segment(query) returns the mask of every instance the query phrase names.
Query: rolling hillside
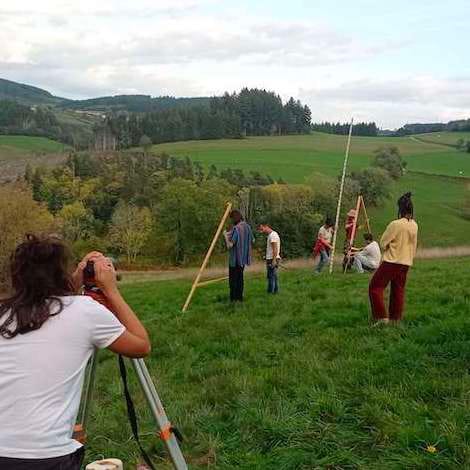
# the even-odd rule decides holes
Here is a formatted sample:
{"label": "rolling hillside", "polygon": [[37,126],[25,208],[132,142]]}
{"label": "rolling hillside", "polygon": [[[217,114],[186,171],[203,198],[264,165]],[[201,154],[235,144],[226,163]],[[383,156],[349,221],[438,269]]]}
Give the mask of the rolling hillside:
{"label": "rolling hillside", "polygon": [[[359,169],[369,166],[375,149],[382,145],[397,145],[408,164],[408,172],[393,188],[393,196],[382,208],[375,208],[370,211],[374,231],[379,234],[385,227],[388,221],[395,216],[395,199],[403,192],[410,190],[414,193],[421,230],[420,241],[424,247],[469,245],[470,222],[461,217],[461,207],[468,191],[470,172],[470,159],[468,155],[453,148],[428,142],[412,136],[399,138],[393,137],[374,138],[354,137],[352,143],[349,170]],[[305,183],[313,174],[336,178],[341,171],[344,155],[345,137],[318,133],[307,136],[259,137],[235,140],[197,141],[163,144],[152,147],[155,153],[165,152],[175,156],[188,156],[208,167],[213,164],[220,169],[225,167],[240,168],[246,171],[258,171],[276,178],[282,177],[286,181],[292,183]],[[62,151],[68,149],[61,144],[41,138],[0,136],[0,161],[1,179],[5,180],[23,172],[26,162],[34,164],[41,163],[54,164],[64,159]]]}
{"label": "rolling hillside", "polygon": [[135,94],[137,95],[124,95],[108,96],[79,100],[58,97],[43,89],[37,87],[16,82],[0,78],[0,100],[4,99],[16,101],[29,106],[42,105],[52,106],[61,109],[104,112],[113,111],[146,112],[177,107],[182,107],[194,105],[203,106],[207,106],[210,98],[206,97],[188,97],[178,98],[167,96],[163,96],[153,97],[149,95]]}
{"label": "rolling hillside", "polygon": [[26,105],[56,105],[68,100],[54,96],[49,92],[40,88],[0,78],[0,99],[6,99],[13,100]]}
{"label": "rolling hillside", "polygon": [[24,174],[25,167],[28,163],[32,165],[54,165],[62,161],[65,157],[65,153],[70,147],[50,139],[42,137],[18,136],[10,136],[0,135],[0,183],[4,181],[15,179],[19,175]]}
{"label": "rolling hillside", "polygon": [[[373,228],[378,234],[384,229],[388,221],[396,215],[395,200],[402,192],[411,191],[415,194],[418,220],[421,226],[420,240],[423,246],[467,245],[470,222],[461,218],[460,211],[470,179],[470,159],[468,155],[455,149],[409,137],[353,137],[349,170],[365,168],[370,164],[374,150],[383,145],[397,145],[408,164],[408,173],[393,187],[393,197],[384,207],[371,210]],[[213,164],[220,168],[241,168],[247,171],[259,171],[292,183],[305,183],[312,174],[320,174],[335,177],[340,174],[344,157],[345,137],[326,134],[315,133],[307,136],[265,137],[248,138],[243,140],[201,141],[162,144],[152,147],[155,153],[165,152],[172,155],[188,156],[208,167]]]}

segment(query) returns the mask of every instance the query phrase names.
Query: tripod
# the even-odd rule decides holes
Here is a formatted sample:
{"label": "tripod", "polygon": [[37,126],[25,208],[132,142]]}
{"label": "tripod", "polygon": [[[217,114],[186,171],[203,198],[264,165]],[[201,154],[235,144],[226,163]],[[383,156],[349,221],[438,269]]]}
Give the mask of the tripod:
{"label": "tripod", "polygon": [[[136,374],[156,423],[159,428],[159,436],[164,442],[170,455],[173,465],[176,470],[187,470],[187,465],[181,451],[177,438],[181,437],[178,430],[172,426],[168,419],[154,384],[143,359],[131,359]],[[79,417],[79,424],[75,425],[74,438],[84,444],[86,441],[86,430],[96,373],[97,363],[97,350],[95,350],[89,363],[86,375],[81,411]],[[128,395],[124,360],[120,357],[121,374],[123,378],[126,394],[126,398],[129,402],[130,397]],[[140,446],[136,431],[136,423],[130,423],[133,427],[134,436]]]}

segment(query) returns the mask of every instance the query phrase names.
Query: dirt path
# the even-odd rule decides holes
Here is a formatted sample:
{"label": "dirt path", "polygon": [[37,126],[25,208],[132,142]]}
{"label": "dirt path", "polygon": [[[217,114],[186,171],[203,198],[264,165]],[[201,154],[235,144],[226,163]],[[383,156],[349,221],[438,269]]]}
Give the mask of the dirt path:
{"label": "dirt path", "polygon": [[[180,268],[182,269],[146,271],[129,271],[123,273],[122,284],[150,281],[183,280],[192,280],[197,275],[198,268]],[[470,257],[470,246],[459,246],[461,247],[438,248],[426,248],[418,250],[417,259],[438,259],[458,257]],[[288,270],[307,269],[312,268],[314,262],[310,259],[294,259],[282,263],[281,270]],[[223,277],[227,275],[227,270],[226,266],[220,266],[206,269],[203,280],[219,278]],[[265,272],[265,264],[262,262],[256,262],[249,267],[248,274],[260,274]],[[338,256],[338,260],[342,259]]]}

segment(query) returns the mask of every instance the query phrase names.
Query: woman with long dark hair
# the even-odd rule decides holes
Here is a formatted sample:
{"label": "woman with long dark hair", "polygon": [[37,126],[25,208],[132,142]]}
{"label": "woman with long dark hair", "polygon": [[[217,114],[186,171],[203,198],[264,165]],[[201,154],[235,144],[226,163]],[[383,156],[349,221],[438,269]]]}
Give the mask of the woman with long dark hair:
{"label": "woman with long dark hair", "polygon": [[[398,219],[393,221],[389,224],[380,241],[383,251],[382,263],[373,276],[369,286],[369,294],[373,318],[377,324],[386,323],[390,321],[397,323],[402,319],[405,299],[405,290],[408,272],[413,263],[417,248],[418,226],[414,219],[414,209],[411,197],[413,195],[409,192],[400,197],[398,201]],[[388,313],[384,303],[384,292],[389,283],[391,285],[389,307]]]}
{"label": "woman with long dark hair", "polygon": [[[95,252],[88,254],[72,275],[69,250],[62,241],[53,237],[29,236],[15,249],[10,263],[11,293],[0,301],[0,470],[38,469],[42,470],[51,469],[76,470],[80,468],[84,452],[82,445],[72,438],[73,427],[77,416],[86,365],[95,348],[107,348],[116,353],[131,357],[143,357],[150,352],[150,343],[146,330],[118,292],[114,267],[102,254]],[[96,284],[102,290],[114,313],[89,297],[76,294],[83,283],[83,271],[88,261],[94,262]]]}

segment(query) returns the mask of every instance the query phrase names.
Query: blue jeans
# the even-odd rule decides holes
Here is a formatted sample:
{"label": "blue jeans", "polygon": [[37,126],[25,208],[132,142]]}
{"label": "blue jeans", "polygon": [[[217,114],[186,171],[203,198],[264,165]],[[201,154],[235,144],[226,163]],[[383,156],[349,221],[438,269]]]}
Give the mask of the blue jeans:
{"label": "blue jeans", "polygon": [[267,292],[270,294],[274,294],[278,293],[279,289],[278,272],[278,268],[277,264],[273,263],[273,260],[267,260],[267,273],[268,287]]}
{"label": "blue jeans", "polygon": [[316,267],[315,271],[318,273],[320,273],[324,267],[326,265],[327,265],[330,259],[328,251],[324,249],[320,251],[320,259]]}
{"label": "blue jeans", "polygon": [[358,253],[354,256],[353,265],[355,269],[356,269],[358,273],[364,273],[364,268],[368,271],[374,271],[375,269],[367,264],[368,259],[359,253]]}

